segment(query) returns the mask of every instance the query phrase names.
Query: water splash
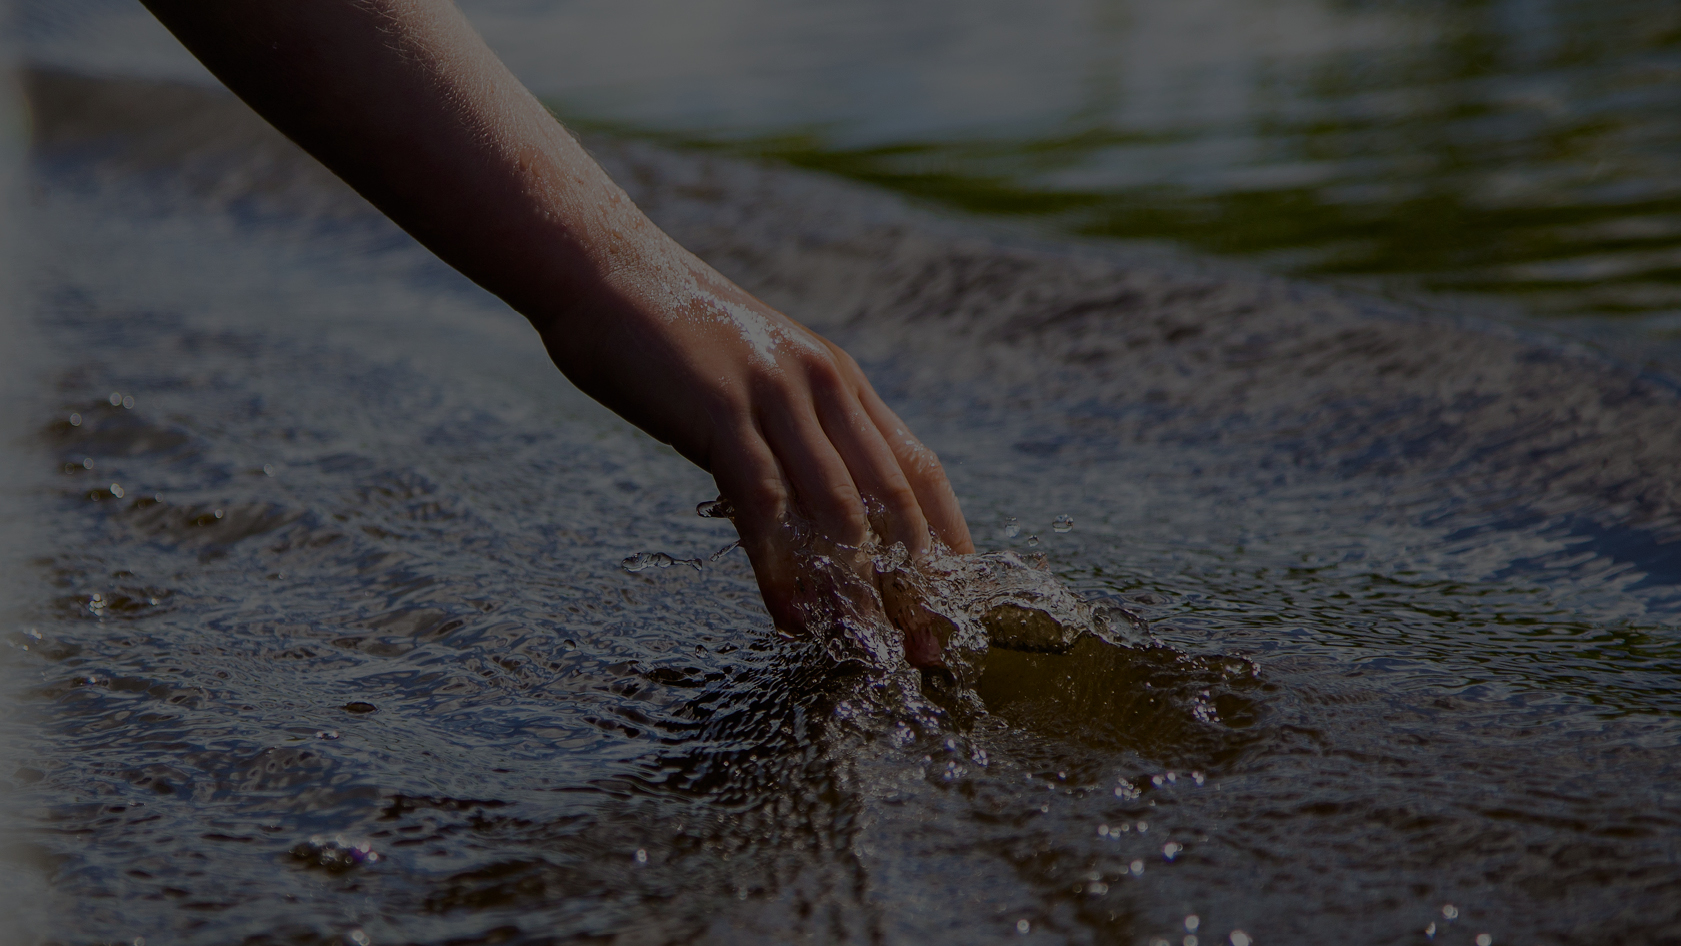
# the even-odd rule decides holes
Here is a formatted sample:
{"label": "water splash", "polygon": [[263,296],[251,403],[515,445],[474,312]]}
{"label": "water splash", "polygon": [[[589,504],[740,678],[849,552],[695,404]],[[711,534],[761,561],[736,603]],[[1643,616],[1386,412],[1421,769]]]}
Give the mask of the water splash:
{"label": "water splash", "polygon": [[698,571],[702,570],[703,562],[700,558],[686,559],[676,558],[666,553],[642,551],[625,557],[621,562],[621,567],[625,572],[636,573],[651,568],[667,569],[677,564],[690,565]]}

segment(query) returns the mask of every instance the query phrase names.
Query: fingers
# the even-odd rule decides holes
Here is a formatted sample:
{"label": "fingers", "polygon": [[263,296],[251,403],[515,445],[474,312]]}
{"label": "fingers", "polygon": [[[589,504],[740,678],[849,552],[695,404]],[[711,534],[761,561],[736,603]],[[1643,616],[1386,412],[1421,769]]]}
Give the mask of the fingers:
{"label": "fingers", "polygon": [[865,381],[860,391],[860,401],[872,424],[892,454],[899,469],[913,494],[916,506],[926,523],[947,547],[959,554],[973,553],[975,548],[958,502],[937,456],[910,433],[906,426]]}
{"label": "fingers", "polygon": [[860,494],[878,503],[882,521],[871,523],[886,543],[902,542],[913,555],[926,551],[929,544],[928,522],[919,505],[918,498],[890,446],[858,398],[854,387],[837,378],[833,390],[818,392],[817,416],[823,432],[844,462]]}
{"label": "fingers", "polygon": [[[802,587],[796,557],[799,546],[790,516],[808,518],[818,534],[840,546],[862,547],[871,528],[885,541],[903,543],[914,555],[928,551],[931,532],[956,553],[973,552],[973,544],[956,499],[936,456],[916,439],[873,390],[853,361],[831,345],[832,358],[809,358],[762,376],[710,447],[710,465],[722,495],[736,508],[735,522],[773,620],[785,631],[801,630],[800,600],[821,591]],[[852,569],[862,567],[862,561],[837,563]]]}

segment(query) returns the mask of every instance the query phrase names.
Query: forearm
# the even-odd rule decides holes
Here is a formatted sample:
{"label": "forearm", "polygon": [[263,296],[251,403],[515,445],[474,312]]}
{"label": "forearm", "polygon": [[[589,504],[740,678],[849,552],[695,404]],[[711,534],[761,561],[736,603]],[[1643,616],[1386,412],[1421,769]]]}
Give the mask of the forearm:
{"label": "forearm", "polygon": [[590,315],[605,317],[606,280],[615,269],[645,253],[658,232],[488,48],[448,0],[143,0],[151,11],[228,87],[444,260],[510,303],[545,331],[588,331]]}

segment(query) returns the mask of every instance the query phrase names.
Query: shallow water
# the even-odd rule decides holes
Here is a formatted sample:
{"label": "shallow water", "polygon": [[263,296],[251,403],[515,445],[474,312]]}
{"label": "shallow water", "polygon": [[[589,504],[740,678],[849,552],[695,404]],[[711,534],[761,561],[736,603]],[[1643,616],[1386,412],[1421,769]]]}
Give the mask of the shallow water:
{"label": "shallow water", "polygon": [[39,144],[30,164],[24,344],[11,349],[13,500],[7,556],[28,562],[4,616],[5,661],[23,710],[7,718],[12,937],[23,942],[987,942],[1419,942],[1656,942],[1681,936],[1681,638],[1677,386],[1570,345],[1167,255],[1010,243],[835,181],[599,137],[590,145],[664,226],[747,287],[849,345],[893,404],[945,459],[983,547],[1041,553],[1072,588],[1148,620],[1150,632],[1060,655],[992,651],[967,697],[911,672],[836,667],[821,642],[787,643],[772,635],[739,552],[701,568],[621,569],[633,551],[703,558],[732,537],[727,524],[694,516],[708,479],[565,386],[521,321],[433,260],[224,99],[180,88],[37,75],[30,86]]}

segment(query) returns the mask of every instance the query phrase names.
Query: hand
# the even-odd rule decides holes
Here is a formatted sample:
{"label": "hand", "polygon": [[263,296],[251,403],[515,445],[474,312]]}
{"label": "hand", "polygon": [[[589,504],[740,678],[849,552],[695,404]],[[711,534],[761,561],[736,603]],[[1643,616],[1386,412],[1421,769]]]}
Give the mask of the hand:
{"label": "hand", "polygon": [[[843,547],[860,547],[872,533],[885,544],[902,543],[914,559],[930,551],[934,537],[954,552],[973,552],[971,537],[940,463],[878,396],[854,360],[843,350],[743,291],[628,209],[617,227],[632,260],[607,277],[584,331],[577,316],[559,319],[543,333],[554,362],[586,392],[713,474],[721,494],[736,510],[735,521],[773,620],[784,630],[799,631],[801,618],[797,604],[795,519],[804,519],[826,539]],[[907,646],[914,663],[937,663],[939,647],[916,639]],[[871,576],[869,561],[854,561],[861,575]]]}

